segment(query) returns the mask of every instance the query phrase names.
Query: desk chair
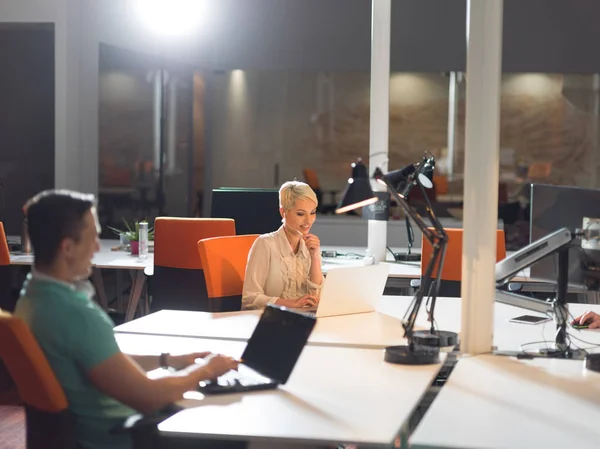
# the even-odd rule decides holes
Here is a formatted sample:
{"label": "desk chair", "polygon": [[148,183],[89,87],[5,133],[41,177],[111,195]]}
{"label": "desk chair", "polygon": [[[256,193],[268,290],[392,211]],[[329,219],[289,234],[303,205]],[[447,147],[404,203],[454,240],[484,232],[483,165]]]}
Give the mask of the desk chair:
{"label": "desk chair", "polygon": [[320,186],[320,184],[317,173],[314,169],[307,168],[303,170],[303,174],[305,182],[309,185],[314,192],[317,197],[318,203],[317,211],[324,214],[331,213],[335,212],[336,204],[336,195],[338,191],[332,190],[325,191],[330,194],[330,202],[326,204],[323,199],[323,191]]}
{"label": "desk chair", "polygon": [[218,237],[200,240],[197,245],[204,273],[209,301],[210,310],[216,312],[241,310],[241,298],[246,266],[249,252],[259,234],[249,235]]}
{"label": "desk chair", "polygon": [[76,449],[75,429],[74,421],[69,409],[66,397],[39,345],[24,322],[7,312],[0,311],[0,356],[15,383],[19,394],[25,405],[26,419],[26,440],[28,449],[57,448]]}
{"label": "desk chair", "polygon": [[16,301],[13,297],[11,289],[10,262],[10,257],[8,245],[2,221],[0,223],[0,309],[6,310],[11,312],[14,311]]}
{"label": "desk chair", "polygon": [[[462,263],[463,229],[450,228],[445,230],[448,235],[448,242],[446,252],[445,262],[442,269],[439,297],[461,297]],[[430,243],[426,239],[422,238],[422,252],[421,275],[422,277],[433,254],[433,249]],[[496,253],[496,261],[506,258],[505,236],[503,230],[497,230]],[[434,269],[433,277],[438,273]]]}
{"label": "desk chair", "polygon": [[203,271],[203,266],[198,253],[198,241],[206,238],[235,235],[235,224],[234,219],[158,217],[155,221],[155,228],[154,269],[152,281],[152,296],[151,311],[166,309],[205,311],[210,310]]}
{"label": "desk chair", "polygon": [[433,182],[436,195],[443,195],[448,193],[449,189],[448,179],[446,175],[433,175]]}

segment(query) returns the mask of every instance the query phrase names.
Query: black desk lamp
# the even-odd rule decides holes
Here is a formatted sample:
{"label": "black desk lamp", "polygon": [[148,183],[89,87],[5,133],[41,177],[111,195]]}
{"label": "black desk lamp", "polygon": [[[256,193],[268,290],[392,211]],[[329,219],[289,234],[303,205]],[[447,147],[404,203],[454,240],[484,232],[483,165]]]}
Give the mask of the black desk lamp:
{"label": "black desk lamp", "polygon": [[345,189],[342,195],[341,200],[335,212],[339,214],[343,213],[377,202],[378,200],[371,187],[367,169],[359,157],[356,162],[352,163],[352,172]]}
{"label": "black desk lamp", "polygon": [[[435,164],[435,160],[433,156],[429,155],[421,164],[410,164],[400,169],[389,172],[383,175],[387,183],[396,191],[402,191],[402,195],[406,200],[413,187],[417,183],[417,179],[421,186],[429,189],[433,187],[432,177]],[[407,253],[394,253],[395,260],[399,262],[421,262],[421,254],[412,254],[412,248],[414,244],[414,234],[409,215],[405,213],[405,219],[408,243]],[[420,170],[419,174],[416,171],[418,166]]]}
{"label": "black desk lamp", "polygon": [[[446,346],[442,341],[442,334],[434,329],[435,322],[433,318],[435,303],[439,289],[441,270],[444,261],[447,237],[442,225],[434,214],[423,186],[420,182],[426,169],[431,165],[431,157],[426,156],[423,161],[415,166],[410,184],[416,182],[422,190],[426,203],[426,209],[434,229],[429,228],[421,216],[406,203],[405,193],[413,187],[407,185],[401,195],[390,184],[400,172],[391,172],[387,178],[378,167],[372,177],[384,185],[409,217],[413,219],[425,237],[434,248],[433,255],[424,274],[421,284],[402,322],[408,345],[391,346],[386,348],[385,357],[386,362],[413,365],[439,363],[439,346]],[[430,313],[431,330],[423,333],[414,331],[415,322],[422,302],[426,294],[432,298],[432,305]],[[351,205],[342,198],[343,212],[359,207],[363,204],[358,203]],[[432,283],[432,274],[437,267],[436,282]],[[432,344],[435,339],[436,344]],[[368,192],[365,197],[369,196]]]}

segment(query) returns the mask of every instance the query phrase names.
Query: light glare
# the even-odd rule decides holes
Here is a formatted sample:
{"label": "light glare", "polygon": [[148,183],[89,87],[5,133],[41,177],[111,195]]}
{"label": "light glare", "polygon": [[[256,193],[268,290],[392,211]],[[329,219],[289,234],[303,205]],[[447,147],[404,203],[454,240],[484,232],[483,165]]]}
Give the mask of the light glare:
{"label": "light glare", "polygon": [[203,6],[205,2],[201,0],[135,0],[135,12],[140,19],[149,27],[160,34],[169,35],[180,35],[187,34],[195,30],[200,24],[204,10]]}

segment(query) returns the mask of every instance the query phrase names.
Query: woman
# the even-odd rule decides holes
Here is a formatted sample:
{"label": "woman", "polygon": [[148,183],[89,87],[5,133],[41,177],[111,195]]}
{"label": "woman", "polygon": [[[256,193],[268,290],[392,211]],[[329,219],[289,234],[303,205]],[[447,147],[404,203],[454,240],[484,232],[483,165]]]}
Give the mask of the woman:
{"label": "woman", "polygon": [[315,193],[305,182],[291,181],[283,184],[279,191],[280,212],[283,224],[277,231],[262,235],[255,241],[249,253],[242,295],[243,309],[263,308],[268,304],[275,304],[291,308],[312,307],[318,303],[323,277],[321,270],[320,240],[309,232],[316,218],[317,198]]}

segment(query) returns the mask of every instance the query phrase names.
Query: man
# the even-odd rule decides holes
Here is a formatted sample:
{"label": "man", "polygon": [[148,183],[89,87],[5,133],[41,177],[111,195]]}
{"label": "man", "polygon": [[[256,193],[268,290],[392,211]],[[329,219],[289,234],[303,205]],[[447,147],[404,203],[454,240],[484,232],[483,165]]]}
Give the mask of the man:
{"label": "man", "polygon": [[[92,301],[94,291],[87,279],[91,272],[92,257],[99,249],[98,235],[99,231],[94,196],[65,190],[43,191],[26,204],[29,234],[35,257],[33,268],[24,285],[14,313],[27,323],[40,345],[65,392],[75,420],[78,444],[84,448],[129,448],[131,444],[128,434],[113,435],[109,432],[136,411],[148,414],[156,411],[181,398],[184,392],[196,389],[199,381],[216,377],[238,366],[232,358],[217,355],[209,358],[207,352],[180,356],[143,357],[125,355],[119,349],[114,336],[112,320]],[[158,379],[149,379],[142,367],[151,370],[167,363],[180,372]],[[195,365],[194,360],[206,356],[204,363]]]}
{"label": "man", "polygon": [[595,329],[600,328],[600,315],[591,311],[589,311],[574,319],[572,323],[574,325],[585,326],[589,326],[589,329]]}

